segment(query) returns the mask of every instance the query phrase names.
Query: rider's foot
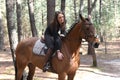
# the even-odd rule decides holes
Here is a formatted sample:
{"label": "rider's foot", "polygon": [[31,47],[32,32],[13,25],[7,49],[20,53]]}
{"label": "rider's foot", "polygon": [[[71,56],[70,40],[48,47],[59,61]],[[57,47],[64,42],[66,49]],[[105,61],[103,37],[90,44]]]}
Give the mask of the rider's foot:
{"label": "rider's foot", "polygon": [[43,72],[45,72],[49,70],[51,66],[50,67],[50,62],[47,62],[43,69]]}

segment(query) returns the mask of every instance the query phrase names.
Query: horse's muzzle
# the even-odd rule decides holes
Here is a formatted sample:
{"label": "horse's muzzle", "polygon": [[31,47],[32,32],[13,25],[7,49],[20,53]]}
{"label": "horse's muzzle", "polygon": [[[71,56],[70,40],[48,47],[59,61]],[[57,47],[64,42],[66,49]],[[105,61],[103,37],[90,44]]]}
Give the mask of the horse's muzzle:
{"label": "horse's muzzle", "polygon": [[95,48],[98,48],[100,43],[96,42],[95,42],[91,45]]}

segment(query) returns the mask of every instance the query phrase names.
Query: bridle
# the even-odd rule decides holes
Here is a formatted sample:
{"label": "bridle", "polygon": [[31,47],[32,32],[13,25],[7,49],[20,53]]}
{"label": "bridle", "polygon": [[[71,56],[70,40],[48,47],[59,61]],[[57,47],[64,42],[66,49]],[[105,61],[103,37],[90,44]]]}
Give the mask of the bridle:
{"label": "bridle", "polygon": [[87,30],[84,30],[88,28],[84,28],[84,26],[88,26],[89,27],[94,24],[90,23],[92,22],[88,23],[83,23],[83,26],[84,31],[85,35],[85,39],[88,40],[88,38],[92,37],[93,35],[95,39],[96,38],[93,32],[92,34],[86,31]]}
{"label": "bridle", "polygon": [[[94,24],[90,23],[85,23],[83,22],[82,26],[84,26],[80,28],[84,28],[82,29],[80,29],[79,32],[80,34],[82,31],[83,30],[85,34],[85,39],[87,40],[89,40],[87,39],[91,37],[95,34],[91,35],[87,32],[86,32],[85,28],[86,30],[86,28],[83,27],[89,25],[87,26],[89,27]],[[72,40],[68,38],[65,38],[70,41],[75,41],[75,42],[83,40],[82,39],[81,34],[79,38],[80,39],[74,39]],[[79,20],[78,22],[75,23],[78,24],[79,24]],[[95,35],[94,38],[96,38]]]}

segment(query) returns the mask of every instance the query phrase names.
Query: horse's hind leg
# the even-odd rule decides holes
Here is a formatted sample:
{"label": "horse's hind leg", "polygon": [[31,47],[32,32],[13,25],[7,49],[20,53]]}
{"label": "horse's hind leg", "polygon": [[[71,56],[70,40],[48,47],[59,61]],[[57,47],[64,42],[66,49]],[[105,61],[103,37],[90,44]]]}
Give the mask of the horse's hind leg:
{"label": "horse's hind leg", "polygon": [[17,61],[16,59],[16,63],[17,67],[16,65],[17,71],[17,73],[16,80],[22,80],[22,78],[23,72],[27,64],[27,63],[24,62],[24,63],[20,61]]}
{"label": "horse's hind leg", "polygon": [[28,64],[29,71],[28,75],[27,80],[33,80],[33,78],[35,71],[35,66],[31,63]]}
{"label": "horse's hind leg", "polygon": [[17,68],[17,75],[16,80],[21,80],[22,78],[23,72],[25,68],[25,65],[24,67],[22,66],[18,67]]}

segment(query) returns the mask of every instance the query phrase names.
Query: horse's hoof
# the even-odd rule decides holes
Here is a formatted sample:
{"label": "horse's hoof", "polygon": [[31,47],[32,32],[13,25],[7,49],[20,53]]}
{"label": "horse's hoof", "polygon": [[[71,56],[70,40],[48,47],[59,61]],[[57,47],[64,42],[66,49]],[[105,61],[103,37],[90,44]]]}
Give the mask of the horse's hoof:
{"label": "horse's hoof", "polygon": [[48,70],[43,69],[43,72],[46,72]]}

